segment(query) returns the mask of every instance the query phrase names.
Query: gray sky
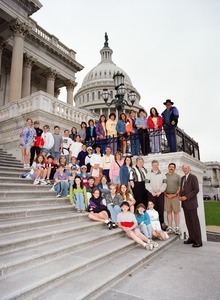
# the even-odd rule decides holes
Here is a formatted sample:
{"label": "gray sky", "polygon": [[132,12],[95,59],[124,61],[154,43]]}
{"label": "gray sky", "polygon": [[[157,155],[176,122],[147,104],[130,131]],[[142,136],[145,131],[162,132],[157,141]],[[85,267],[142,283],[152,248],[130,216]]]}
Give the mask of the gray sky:
{"label": "gray sky", "polygon": [[100,62],[100,51],[104,44],[104,33],[107,32],[109,37],[109,45],[113,51],[113,62],[126,71],[135,87],[141,95],[141,103],[147,111],[154,105],[160,113],[164,110],[163,102],[169,98],[174,102],[180,113],[179,126],[199,143],[201,161],[220,161],[220,119],[219,115],[220,111],[220,0],[113,0],[109,1],[97,0],[39,0],[44,6],[32,16],[44,29],[58,37],[60,41],[77,52],[76,60],[84,66],[84,70],[76,74],[76,80],[78,84],[76,91],[81,85],[83,79],[88,72]]}

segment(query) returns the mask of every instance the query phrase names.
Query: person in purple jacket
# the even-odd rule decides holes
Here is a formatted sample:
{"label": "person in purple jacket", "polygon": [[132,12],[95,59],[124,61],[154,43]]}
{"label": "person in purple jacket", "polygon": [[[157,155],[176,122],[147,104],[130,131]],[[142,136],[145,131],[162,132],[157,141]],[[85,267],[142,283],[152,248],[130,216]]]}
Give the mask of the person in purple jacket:
{"label": "person in purple jacket", "polygon": [[107,132],[106,127],[106,117],[105,115],[101,115],[97,124],[96,125],[96,135],[97,141],[100,146],[103,153],[104,153],[106,145],[107,145],[106,136]]}
{"label": "person in purple jacket", "polygon": [[177,151],[176,142],[176,138],[175,129],[177,125],[178,121],[179,115],[178,109],[174,106],[173,107],[174,102],[173,102],[169,99],[168,99],[163,103],[166,107],[166,108],[162,113],[163,122],[163,126],[166,136],[170,152],[175,152]]}

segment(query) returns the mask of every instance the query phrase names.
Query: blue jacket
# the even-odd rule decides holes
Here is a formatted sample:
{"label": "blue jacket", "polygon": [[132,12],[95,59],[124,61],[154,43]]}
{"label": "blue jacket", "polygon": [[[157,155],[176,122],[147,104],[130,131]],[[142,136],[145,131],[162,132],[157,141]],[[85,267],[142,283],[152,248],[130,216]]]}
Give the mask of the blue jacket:
{"label": "blue jacket", "polygon": [[173,126],[176,126],[178,122],[179,114],[178,109],[174,106],[173,105],[170,109],[170,111],[169,124],[166,124],[165,119],[165,115],[166,109],[163,111],[161,115],[163,119],[163,124],[166,125],[171,125],[171,122],[174,121],[175,121],[175,125]]}
{"label": "blue jacket", "polygon": [[127,166],[123,165],[120,167],[120,175],[119,173],[120,180],[120,184],[124,184],[128,185],[129,179],[129,170]]}
{"label": "blue jacket", "polygon": [[116,130],[118,133],[121,132],[126,133],[126,123],[121,120],[118,120],[118,121],[116,125]]}
{"label": "blue jacket", "polygon": [[139,225],[143,222],[145,223],[143,224],[150,225],[151,223],[150,218],[147,212],[143,213],[145,214],[139,215],[135,214],[136,220],[137,218],[138,225]]}

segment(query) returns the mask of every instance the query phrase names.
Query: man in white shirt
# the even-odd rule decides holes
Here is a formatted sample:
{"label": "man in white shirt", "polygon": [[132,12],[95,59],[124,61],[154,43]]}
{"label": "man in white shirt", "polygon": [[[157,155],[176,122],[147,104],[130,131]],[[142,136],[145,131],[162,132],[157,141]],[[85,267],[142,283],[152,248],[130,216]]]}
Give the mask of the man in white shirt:
{"label": "man in white shirt", "polygon": [[159,216],[159,218],[162,229],[165,230],[167,226],[164,222],[164,190],[165,192],[167,185],[166,181],[167,183],[166,175],[161,173],[159,169],[159,164],[157,160],[153,160],[152,163],[152,169],[151,171],[147,173],[145,184],[146,188],[148,191],[148,200],[150,200],[154,203],[154,207],[157,212],[158,210]]}

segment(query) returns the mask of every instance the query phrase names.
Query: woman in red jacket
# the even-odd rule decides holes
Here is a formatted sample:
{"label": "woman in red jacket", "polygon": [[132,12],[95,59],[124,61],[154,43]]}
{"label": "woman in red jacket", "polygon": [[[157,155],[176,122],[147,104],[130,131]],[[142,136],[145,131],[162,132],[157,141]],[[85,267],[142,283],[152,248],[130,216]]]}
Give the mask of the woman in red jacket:
{"label": "woman in red jacket", "polygon": [[161,148],[162,132],[162,128],[163,120],[161,116],[159,116],[159,114],[156,108],[154,107],[153,106],[150,110],[150,115],[147,120],[147,123],[150,135],[151,143],[151,152],[154,153],[161,153]]}

